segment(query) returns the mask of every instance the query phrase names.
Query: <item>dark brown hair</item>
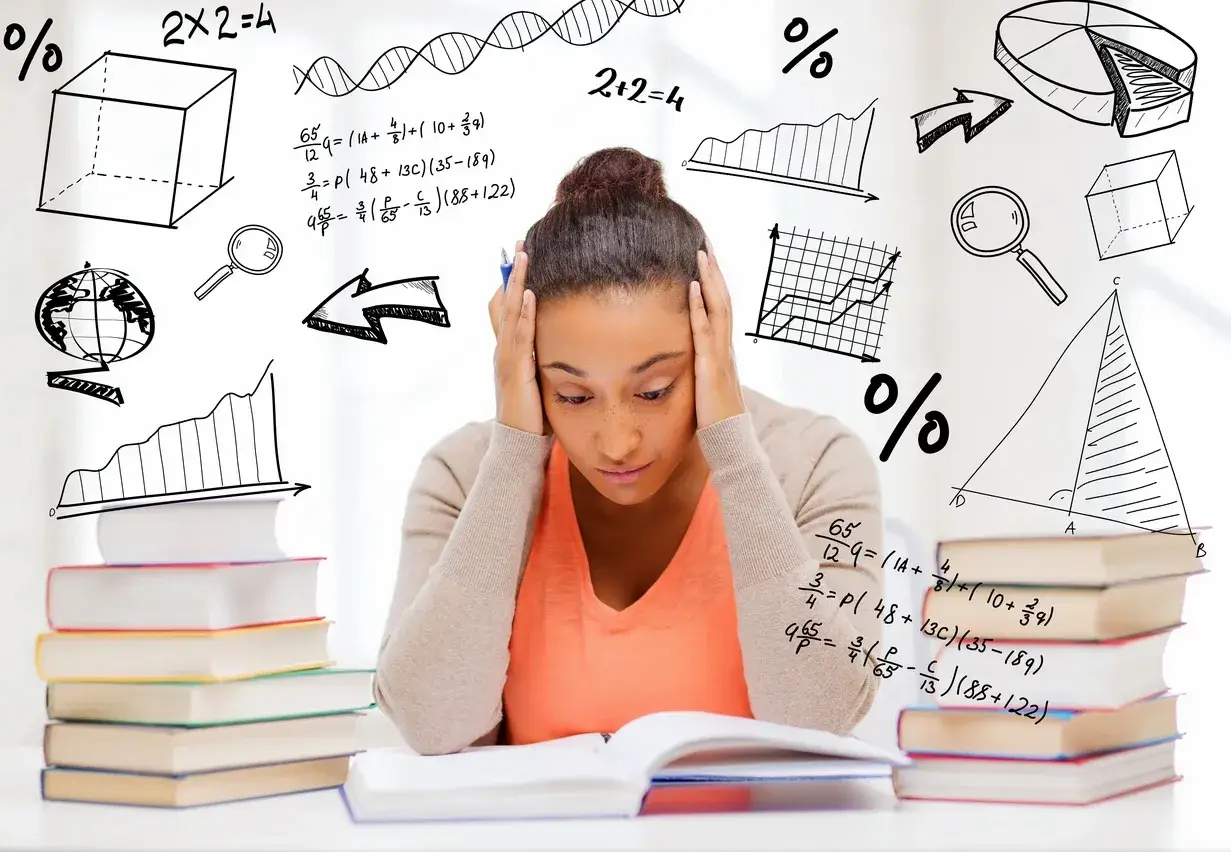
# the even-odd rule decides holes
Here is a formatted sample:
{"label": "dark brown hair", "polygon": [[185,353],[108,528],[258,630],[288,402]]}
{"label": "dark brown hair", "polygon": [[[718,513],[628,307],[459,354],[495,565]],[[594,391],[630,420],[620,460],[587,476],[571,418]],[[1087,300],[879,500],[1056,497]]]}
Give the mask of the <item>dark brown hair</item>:
{"label": "dark brown hair", "polygon": [[668,196],[660,162],[628,147],[600,149],[581,160],[559,183],[555,203],[527,232],[524,248],[529,258],[525,285],[540,302],[620,288],[679,286],[684,310],[687,306],[686,284],[699,278],[696,252],[706,247],[705,231],[695,217]]}

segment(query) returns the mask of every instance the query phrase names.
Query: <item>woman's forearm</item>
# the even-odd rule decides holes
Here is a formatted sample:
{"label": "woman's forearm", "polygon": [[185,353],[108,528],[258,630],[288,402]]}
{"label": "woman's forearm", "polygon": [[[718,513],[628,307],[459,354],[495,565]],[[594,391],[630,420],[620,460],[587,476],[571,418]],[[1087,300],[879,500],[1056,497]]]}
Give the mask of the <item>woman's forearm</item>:
{"label": "woman's forearm", "polygon": [[493,422],[491,441],[469,494],[463,494],[451,471],[438,459],[426,459],[411,491],[396,591],[378,661],[374,697],[412,748],[423,754],[447,753],[469,746],[500,723],[510,634],[521,567],[530,543],[543,480],[543,468],[551,439],[513,429]]}
{"label": "woman's forearm", "polygon": [[[865,550],[873,554],[881,548],[883,525],[875,469],[858,439],[836,426],[813,442],[821,458],[800,457],[813,471],[798,509],[791,507],[754,430],[748,412],[711,425],[697,432],[720,499],[736,597],[739,633],[751,706],[756,718],[847,734],[871,707],[879,681],[860,654],[853,663],[846,650],[860,635],[865,649],[881,638],[881,625],[873,610],[882,590],[878,562],[868,557],[852,559],[848,546],[839,549],[837,562],[825,558],[825,536],[834,522],[855,523]],[[801,630],[808,622],[816,637],[797,652],[800,636],[790,639],[785,632],[794,623]],[[856,614],[849,604],[863,593],[872,600]]]}

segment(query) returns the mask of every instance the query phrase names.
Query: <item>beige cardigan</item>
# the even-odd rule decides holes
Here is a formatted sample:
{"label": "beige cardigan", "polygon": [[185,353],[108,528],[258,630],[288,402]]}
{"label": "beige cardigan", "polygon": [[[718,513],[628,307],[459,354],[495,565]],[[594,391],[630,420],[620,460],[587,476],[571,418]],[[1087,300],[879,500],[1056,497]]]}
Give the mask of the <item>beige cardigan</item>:
{"label": "beige cardigan", "polygon": [[[785,405],[744,387],[745,412],[697,431],[720,501],[736,597],[739,632],[751,708],[756,718],[846,734],[865,716],[875,696],[879,680],[861,654],[854,663],[845,649],[859,635],[867,648],[880,639],[882,625],[874,610],[883,589],[883,526],[877,468],[860,439],[835,419]],[[469,746],[496,728],[502,718],[502,698],[516,594],[529,552],[552,438],[523,432],[491,420],[469,423],[440,440],[422,460],[408,495],[398,576],[378,660],[374,697],[411,747],[422,754],[448,753]],[[789,624],[820,620],[818,639],[799,651],[785,633]],[[819,569],[824,571],[823,591],[810,609],[807,588]],[[831,534],[831,524],[859,522],[847,540]],[[864,552],[852,564],[851,547],[835,545],[833,540],[862,543]],[[858,610],[838,605],[847,592],[856,598],[867,592]]]}

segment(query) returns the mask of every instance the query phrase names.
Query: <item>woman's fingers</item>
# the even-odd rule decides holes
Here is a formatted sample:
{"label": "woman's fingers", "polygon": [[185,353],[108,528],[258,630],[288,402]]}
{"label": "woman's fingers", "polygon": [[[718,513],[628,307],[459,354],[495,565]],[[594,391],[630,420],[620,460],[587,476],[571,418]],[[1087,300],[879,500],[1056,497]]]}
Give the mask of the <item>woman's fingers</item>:
{"label": "woman's fingers", "polygon": [[729,291],[725,283],[725,279],[711,251],[698,253],[698,263],[701,274],[701,287],[704,298],[707,315],[715,333],[729,340],[733,328],[732,307]]}

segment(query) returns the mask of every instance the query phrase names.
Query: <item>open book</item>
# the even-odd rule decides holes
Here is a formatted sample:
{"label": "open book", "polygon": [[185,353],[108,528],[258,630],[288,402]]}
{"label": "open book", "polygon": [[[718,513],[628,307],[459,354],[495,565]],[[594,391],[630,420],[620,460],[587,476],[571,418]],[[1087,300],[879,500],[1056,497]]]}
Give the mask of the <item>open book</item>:
{"label": "open book", "polygon": [[652,783],[763,781],[889,777],[892,767],[911,763],[904,755],[831,733],[703,712],[673,711],[651,714],[632,721],[611,735],[587,734],[532,745],[480,747],[449,755],[419,756],[405,749],[389,748],[369,751],[355,756],[343,793],[354,822],[429,820],[636,816]]}

